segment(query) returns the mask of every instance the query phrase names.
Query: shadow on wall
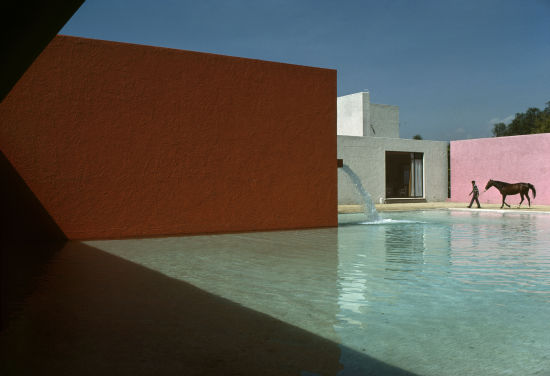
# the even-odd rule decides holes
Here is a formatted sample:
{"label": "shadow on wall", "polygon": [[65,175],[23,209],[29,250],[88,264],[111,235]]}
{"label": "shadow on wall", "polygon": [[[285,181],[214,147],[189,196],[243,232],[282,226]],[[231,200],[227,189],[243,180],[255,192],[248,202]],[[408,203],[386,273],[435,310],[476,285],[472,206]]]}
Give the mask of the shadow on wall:
{"label": "shadow on wall", "polygon": [[[0,330],[4,329],[10,316],[18,309],[18,304],[33,290],[36,279],[45,264],[57,250],[61,248],[65,242],[66,238],[4,155],[0,150],[0,217],[1,221],[0,256]],[[28,2],[8,1],[2,7],[2,35],[7,35],[0,44],[3,55],[2,69],[0,73],[0,103],[6,97],[16,83],[53,38],[84,2],[84,0],[55,0],[46,2]]]}
{"label": "shadow on wall", "polygon": [[58,250],[62,248],[66,241],[66,237],[5,156],[0,151],[0,174],[1,178],[0,187],[0,215],[2,226],[1,230],[0,251],[1,270],[0,281],[1,316],[0,329],[5,327],[9,319],[20,307],[25,298],[34,290],[38,277],[43,270],[45,265]]}
{"label": "shadow on wall", "polygon": [[[36,293],[27,300],[24,312],[9,324],[0,337],[0,361],[2,374],[39,374],[198,375],[335,375],[343,368],[339,362],[342,351],[346,351],[347,357],[353,351],[313,334],[204,291],[184,282],[177,280],[78,242],[69,242],[48,266],[43,280]],[[359,353],[354,353],[358,369],[363,373],[391,375],[414,375]],[[342,374],[357,374],[355,369],[349,369]]]}
{"label": "shadow on wall", "polygon": [[4,99],[15,84],[46,46],[85,1],[83,0],[51,0],[47,2],[24,2],[9,0],[4,3],[2,10],[2,35],[7,37],[2,39],[0,46],[3,53],[2,62],[2,70],[0,70],[0,102]]}

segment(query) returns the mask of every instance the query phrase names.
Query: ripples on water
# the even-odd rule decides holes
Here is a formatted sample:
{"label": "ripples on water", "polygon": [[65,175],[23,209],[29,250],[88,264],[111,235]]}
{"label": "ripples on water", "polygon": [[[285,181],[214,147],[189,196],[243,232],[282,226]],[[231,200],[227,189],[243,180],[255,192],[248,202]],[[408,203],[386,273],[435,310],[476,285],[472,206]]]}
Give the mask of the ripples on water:
{"label": "ripples on water", "polygon": [[93,246],[133,261],[304,329],[342,344],[342,376],[372,372],[356,354],[363,354],[395,367],[421,375],[550,375],[550,215],[485,213],[452,211],[383,214],[380,223],[362,223],[350,215],[338,229],[327,229],[160,239],[142,241],[90,242]]}
{"label": "ripples on water", "polygon": [[[507,374],[550,374],[550,215],[476,214],[456,212],[426,212],[413,217],[424,223],[406,223],[387,226],[343,226],[339,234],[339,274],[340,288],[337,330],[350,346],[364,351],[375,357],[423,375],[449,375],[472,374],[496,375]],[[392,219],[396,221],[411,218],[411,214],[394,214]]]}

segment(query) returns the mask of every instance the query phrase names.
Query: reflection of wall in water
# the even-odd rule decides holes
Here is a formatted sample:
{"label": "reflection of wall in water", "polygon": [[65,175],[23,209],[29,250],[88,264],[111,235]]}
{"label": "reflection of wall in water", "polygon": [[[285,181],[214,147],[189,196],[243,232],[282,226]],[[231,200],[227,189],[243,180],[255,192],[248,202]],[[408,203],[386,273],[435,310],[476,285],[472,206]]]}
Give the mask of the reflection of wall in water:
{"label": "reflection of wall in water", "polygon": [[[378,295],[386,289],[391,289],[391,285],[383,282],[389,280],[413,279],[418,277],[417,273],[421,272],[425,265],[441,264],[447,266],[450,262],[450,227],[442,225],[432,225],[421,223],[399,224],[360,226],[343,226],[339,228],[338,247],[338,266],[339,292],[338,304],[341,310],[349,310],[357,313],[366,308],[373,295]],[[391,297],[394,291],[387,291],[386,297]]]}
{"label": "reflection of wall in water", "polygon": [[385,224],[385,225],[341,226],[338,230],[338,311],[334,328],[337,334],[347,341],[342,349],[341,362],[345,367],[357,365],[356,357],[349,349],[368,352],[374,346],[372,339],[381,333],[381,329],[385,324],[387,310],[402,304],[413,304],[408,297],[406,286],[420,277],[425,267],[433,267],[434,263],[448,265],[450,250],[448,226],[432,226],[424,224]]}
{"label": "reflection of wall in water", "polygon": [[461,288],[479,293],[530,291],[537,292],[540,283],[544,284],[545,277],[541,275],[540,265],[548,260],[550,215],[502,213],[466,213],[454,215],[456,224],[452,226],[451,237],[452,262],[453,266],[451,276],[461,282]]}
{"label": "reflection of wall in water", "polygon": [[[421,224],[413,224],[402,227],[390,225],[384,227],[385,234],[384,238],[386,253],[386,269],[398,272],[405,272],[417,269],[415,267],[408,267],[407,264],[424,264],[424,259],[425,245],[424,226]],[[392,277],[397,278],[408,278],[397,273]]]}
{"label": "reflection of wall in water", "polygon": [[[415,265],[422,265],[434,263],[441,264],[439,263],[448,264],[450,255],[449,227],[445,226],[420,223],[414,223],[401,226],[384,226],[385,233],[386,265],[387,270],[399,272],[405,272],[413,270],[417,271],[422,269]],[[410,278],[401,274],[393,275],[394,278]]]}
{"label": "reflection of wall in water", "polygon": [[478,257],[478,262],[493,262],[492,260],[505,257],[502,250],[511,249],[533,255],[541,251],[537,246],[545,229],[550,227],[550,216],[531,214],[501,213],[453,213],[456,223],[450,226],[450,237],[453,263],[461,264],[471,256],[483,254],[483,257]]}
{"label": "reflection of wall in water", "polygon": [[[383,280],[396,280],[413,278],[417,277],[416,273],[421,272],[424,266],[429,264],[448,265],[451,261],[450,227],[445,225],[433,225],[421,223],[395,224],[384,225],[354,226],[344,226],[339,228],[338,247],[338,277],[340,282],[339,301],[340,308],[359,312],[361,307],[368,302],[373,291],[373,284]],[[373,292],[378,293],[388,286],[381,285]]]}
{"label": "reflection of wall in water", "polygon": [[361,328],[366,324],[364,315],[368,312],[370,301],[374,293],[384,294],[384,285],[376,286],[376,280],[383,280],[384,268],[386,256],[383,237],[384,233],[381,226],[340,226],[338,230],[338,299],[339,311],[336,322],[335,331],[345,338],[352,327]]}

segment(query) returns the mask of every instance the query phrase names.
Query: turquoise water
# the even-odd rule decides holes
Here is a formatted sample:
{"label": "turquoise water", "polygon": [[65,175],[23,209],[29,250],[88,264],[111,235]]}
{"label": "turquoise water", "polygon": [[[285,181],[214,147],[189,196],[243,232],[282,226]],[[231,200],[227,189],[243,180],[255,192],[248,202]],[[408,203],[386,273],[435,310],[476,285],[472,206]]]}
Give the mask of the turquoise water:
{"label": "turquoise water", "polygon": [[364,355],[390,366],[395,374],[437,375],[550,375],[550,215],[454,211],[381,213],[381,223],[361,224],[360,217],[342,216],[340,228],[170,238],[109,241],[91,241],[86,244],[180,280],[340,344],[341,375],[382,374],[376,363],[365,361]]}
{"label": "turquoise water", "polygon": [[[367,352],[374,357],[422,375],[550,375],[550,215],[453,212],[434,212],[391,214],[392,220],[416,220],[421,223],[397,223],[380,226],[372,225],[341,227],[339,233],[339,277],[340,285],[338,322],[334,327],[349,347]],[[353,365],[353,355],[348,362]]]}

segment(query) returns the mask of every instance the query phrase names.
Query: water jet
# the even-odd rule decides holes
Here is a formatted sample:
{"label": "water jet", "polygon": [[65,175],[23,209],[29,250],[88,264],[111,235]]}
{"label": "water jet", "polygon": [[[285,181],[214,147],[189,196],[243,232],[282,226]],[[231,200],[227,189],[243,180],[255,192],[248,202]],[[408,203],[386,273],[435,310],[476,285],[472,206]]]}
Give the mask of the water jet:
{"label": "water jet", "polygon": [[337,159],[337,166],[343,170],[350,179],[353,185],[354,185],[362,200],[364,214],[366,215],[368,222],[376,222],[380,221],[379,215],[374,204],[370,195],[363,185],[359,177],[348,165],[344,164],[343,159]]}

